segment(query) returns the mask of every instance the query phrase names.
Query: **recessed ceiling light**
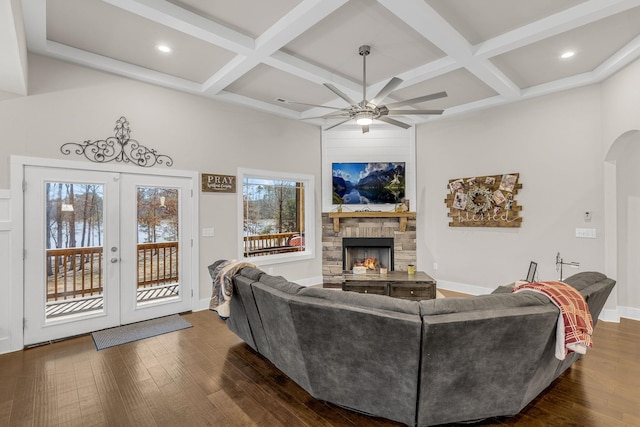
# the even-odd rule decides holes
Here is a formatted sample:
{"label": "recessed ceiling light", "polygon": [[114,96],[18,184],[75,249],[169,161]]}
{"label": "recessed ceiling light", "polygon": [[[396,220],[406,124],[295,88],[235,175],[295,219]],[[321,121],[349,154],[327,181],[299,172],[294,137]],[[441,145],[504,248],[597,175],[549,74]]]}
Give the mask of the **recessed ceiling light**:
{"label": "recessed ceiling light", "polygon": [[171,52],[171,48],[168,46],[164,44],[158,44],[155,48],[161,52],[165,53],[169,53]]}
{"label": "recessed ceiling light", "polygon": [[567,51],[563,53],[562,53],[560,57],[563,59],[567,59],[573,57],[575,55],[575,51]]}

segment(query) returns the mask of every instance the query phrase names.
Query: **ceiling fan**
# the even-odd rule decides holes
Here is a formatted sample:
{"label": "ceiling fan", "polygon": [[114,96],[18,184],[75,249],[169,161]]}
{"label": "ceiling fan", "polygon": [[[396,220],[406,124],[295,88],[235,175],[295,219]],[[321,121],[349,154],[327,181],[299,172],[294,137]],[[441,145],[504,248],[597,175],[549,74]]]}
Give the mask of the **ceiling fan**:
{"label": "ceiling fan", "polygon": [[447,93],[443,91],[385,105],[381,104],[404,80],[394,77],[381,89],[375,97],[370,100],[366,100],[366,57],[370,54],[371,48],[368,44],[359,47],[359,53],[363,58],[363,100],[358,103],[330,83],[323,83],[326,87],[348,103],[349,107],[339,108],[322,105],[303,103],[277,98],[276,101],[288,104],[303,105],[338,110],[316,118],[347,118],[325,129],[328,130],[355,119],[357,124],[362,126],[362,133],[369,132],[369,125],[376,119],[406,129],[412,126],[388,116],[425,115],[441,115],[444,110],[398,110],[394,108],[446,97]]}

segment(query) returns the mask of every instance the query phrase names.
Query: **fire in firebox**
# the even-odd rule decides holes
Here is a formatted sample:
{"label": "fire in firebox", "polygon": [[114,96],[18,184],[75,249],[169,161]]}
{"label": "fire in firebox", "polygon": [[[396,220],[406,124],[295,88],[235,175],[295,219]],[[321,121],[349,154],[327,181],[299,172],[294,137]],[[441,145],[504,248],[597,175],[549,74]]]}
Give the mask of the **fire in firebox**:
{"label": "fire in firebox", "polygon": [[378,268],[378,262],[377,258],[366,258],[364,261],[360,262],[354,264],[354,268],[356,266],[363,266],[367,268],[369,270],[377,270]]}

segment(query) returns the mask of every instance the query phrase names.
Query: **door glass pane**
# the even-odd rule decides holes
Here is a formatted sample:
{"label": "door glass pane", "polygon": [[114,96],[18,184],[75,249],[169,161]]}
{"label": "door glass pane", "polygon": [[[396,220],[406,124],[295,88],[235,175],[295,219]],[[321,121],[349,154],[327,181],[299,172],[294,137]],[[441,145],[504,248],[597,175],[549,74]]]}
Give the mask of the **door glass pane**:
{"label": "door glass pane", "polygon": [[46,320],[59,319],[66,316],[76,316],[82,314],[92,314],[102,312],[104,308],[103,281],[103,243],[104,239],[103,214],[104,187],[99,184],[85,184],[62,182],[46,182],[46,246],[45,267],[47,282],[45,316]]}
{"label": "door glass pane", "polygon": [[137,279],[137,291],[136,296],[137,304],[144,304],[179,297],[180,293],[179,278],[179,190],[175,188],[144,186],[137,186],[137,250],[138,256]]}

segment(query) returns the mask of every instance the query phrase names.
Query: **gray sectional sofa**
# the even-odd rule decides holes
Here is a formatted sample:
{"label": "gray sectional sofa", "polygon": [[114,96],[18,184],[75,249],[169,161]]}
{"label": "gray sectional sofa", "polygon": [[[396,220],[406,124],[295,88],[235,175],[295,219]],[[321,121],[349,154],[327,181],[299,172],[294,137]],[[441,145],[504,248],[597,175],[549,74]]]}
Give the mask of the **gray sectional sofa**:
{"label": "gray sectional sofa", "polygon": [[[573,353],[562,362],[554,357],[555,331],[559,310],[545,296],[531,292],[511,293],[511,288],[499,287],[492,295],[419,301],[411,301],[376,295],[355,293],[317,287],[305,287],[247,266],[233,277],[234,288],[228,327],[248,344],[316,398],[356,411],[412,425],[424,426],[517,414],[580,356]],[[600,273],[584,272],[565,279],[585,296],[595,323],[615,282]]]}

